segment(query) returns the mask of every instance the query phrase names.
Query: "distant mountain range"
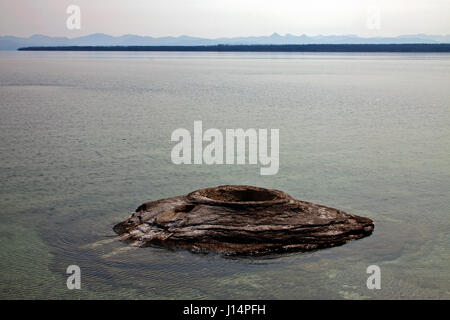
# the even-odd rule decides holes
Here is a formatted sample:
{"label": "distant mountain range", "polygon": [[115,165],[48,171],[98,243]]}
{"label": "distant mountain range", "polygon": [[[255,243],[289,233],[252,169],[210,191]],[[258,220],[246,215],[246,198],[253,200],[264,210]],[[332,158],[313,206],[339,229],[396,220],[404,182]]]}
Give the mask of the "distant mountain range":
{"label": "distant mountain range", "polygon": [[0,36],[0,50],[15,50],[22,47],[39,46],[193,46],[216,45],[221,44],[236,45],[243,44],[247,45],[268,44],[406,44],[427,43],[431,44],[442,43],[450,43],[450,35],[427,35],[423,34],[411,35],[406,35],[394,37],[376,37],[366,38],[355,35],[328,35],[308,36],[303,34],[298,36],[290,34],[282,35],[275,33],[269,36],[257,36],[209,39],[205,38],[193,37],[183,35],[178,37],[157,37],[133,35],[113,36],[98,33],[84,36],[72,38],[64,37],[53,37],[42,35],[35,35],[28,37]]}

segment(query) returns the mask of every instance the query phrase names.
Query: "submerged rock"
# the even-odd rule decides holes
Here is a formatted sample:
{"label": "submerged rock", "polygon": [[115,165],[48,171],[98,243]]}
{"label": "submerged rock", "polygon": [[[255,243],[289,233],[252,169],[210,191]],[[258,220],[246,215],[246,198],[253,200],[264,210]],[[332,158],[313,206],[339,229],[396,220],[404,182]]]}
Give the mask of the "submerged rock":
{"label": "submerged rock", "polygon": [[120,240],[128,242],[132,245],[141,247],[153,244],[173,248],[187,249],[196,252],[216,252],[228,255],[258,255],[297,251],[307,251],[341,245],[349,241],[362,238],[371,234],[375,226],[371,219],[346,213],[340,210],[294,199],[282,191],[242,185],[227,185],[211,188],[201,189],[185,195],[145,203],[138,207],[130,218],[114,226],[114,231],[120,235]]}

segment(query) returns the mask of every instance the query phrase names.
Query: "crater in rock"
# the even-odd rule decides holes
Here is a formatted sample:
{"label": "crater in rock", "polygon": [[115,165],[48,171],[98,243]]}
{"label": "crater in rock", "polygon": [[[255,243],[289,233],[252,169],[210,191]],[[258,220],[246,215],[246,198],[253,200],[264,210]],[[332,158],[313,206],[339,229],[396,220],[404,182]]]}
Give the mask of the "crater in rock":
{"label": "crater in rock", "polygon": [[238,190],[223,188],[213,188],[209,189],[206,189],[203,193],[205,197],[213,200],[227,202],[245,202],[266,201],[273,200],[277,198],[277,194],[268,190],[256,190],[250,189]]}

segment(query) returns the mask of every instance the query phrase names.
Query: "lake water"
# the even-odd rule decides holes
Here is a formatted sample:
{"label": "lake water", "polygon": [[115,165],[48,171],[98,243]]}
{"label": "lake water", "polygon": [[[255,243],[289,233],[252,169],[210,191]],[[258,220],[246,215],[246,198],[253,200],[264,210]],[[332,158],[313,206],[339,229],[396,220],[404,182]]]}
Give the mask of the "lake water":
{"label": "lake water", "polygon": [[[1,52],[0,57],[0,206],[0,298],[129,299],[257,299],[347,299],[450,298],[450,55],[424,54],[345,54],[233,53]],[[333,249],[260,258],[228,258],[213,254],[206,255],[151,247],[132,249],[117,240],[112,228],[143,202],[187,193],[199,188],[224,184],[247,184],[283,190],[295,198],[322,204],[374,219],[376,226],[372,236]],[[280,170],[276,176],[260,176],[259,165],[173,165],[170,158],[172,131],[178,128],[193,130],[194,120],[203,120],[203,128],[280,128]],[[81,267],[81,290],[68,290],[66,286],[66,267],[73,264]],[[366,268],[374,264],[381,268],[381,290],[368,290]]]}

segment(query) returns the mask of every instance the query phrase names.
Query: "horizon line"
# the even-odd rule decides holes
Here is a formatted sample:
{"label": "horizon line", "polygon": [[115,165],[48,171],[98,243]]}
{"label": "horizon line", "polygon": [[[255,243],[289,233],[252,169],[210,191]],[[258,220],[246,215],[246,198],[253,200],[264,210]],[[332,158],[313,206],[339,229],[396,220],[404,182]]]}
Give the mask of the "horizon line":
{"label": "horizon line", "polygon": [[17,51],[120,51],[136,51],[134,52],[153,51],[192,52],[314,52],[359,53],[441,53],[450,53],[450,43],[441,43],[437,44],[429,43],[403,44],[391,44],[248,44],[232,45],[228,44],[206,45],[182,45],[162,46],[140,45],[109,45],[79,46],[31,46],[18,48]]}
{"label": "horizon line", "polygon": [[410,33],[406,34],[390,35],[381,35],[367,36],[355,34],[311,34],[301,33],[303,34],[286,33],[282,34],[277,32],[274,32],[270,34],[258,35],[247,35],[227,36],[207,37],[184,34],[176,35],[156,36],[150,35],[146,35],[131,33],[126,33],[119,35],[114,35],[106,33],[100,32],[95,32],[82,35],[72,36],[74,37],[59,35],[51,35],[40,33],[35,33],[27,36],[23,36],[7,34],[1,34],[0,37],[30,38],[36,36],[43,36],[57,38],[62,38],[73,39],[77,38],[90,36],[95,35],[104,35],[117,38],[127,36],[133,36],[155,38],[155,39],[162,38],[178,38],[185,37],[206,39],[210,40],[223,39],[242,38],[257,37],[269,37],[278,36],[283,37],[290,36],[299,37],[303,36],[310,37],[317,37],[340,36],[350,36],[362,38],[366,39],[379,38],[395,38],[409,36],[444,36],[442,37],[450,36],[450,33],[444,34]]}

